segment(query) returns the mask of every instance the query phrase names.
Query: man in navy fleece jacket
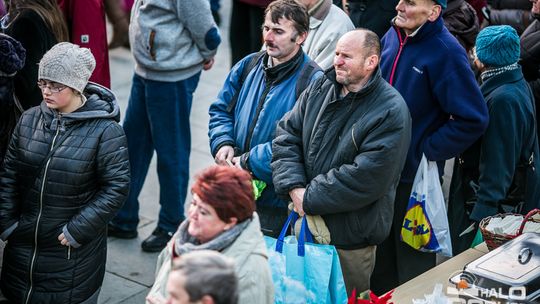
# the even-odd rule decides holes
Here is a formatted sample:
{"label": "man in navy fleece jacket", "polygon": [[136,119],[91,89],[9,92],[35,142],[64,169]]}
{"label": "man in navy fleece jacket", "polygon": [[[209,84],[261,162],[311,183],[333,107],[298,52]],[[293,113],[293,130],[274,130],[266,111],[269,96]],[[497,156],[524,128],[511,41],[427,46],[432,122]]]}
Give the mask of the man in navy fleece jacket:
{"label": "man in navy fleece jacket", "polygon": [[412,137],[404,169],[396,193],[393,225],[389,236],[377,249],[376,264],[370,287],[379,294],[407,281],[435,266],[435,254],[419,252],[400,240],[400,232],[416,171],[423,153],[431,161],[437,161],[442,176],[445,161],[461,153],[483,134],[488,122],[487,108],[471,69],[465,51],[445,27],[440,13],[446,6],[446,0],[401,0],[396,7],[397,15],[392,21],[393,26],[382,39],[382,49],[381,70],[384,78],[402,94],[410,110],[412,119]]}

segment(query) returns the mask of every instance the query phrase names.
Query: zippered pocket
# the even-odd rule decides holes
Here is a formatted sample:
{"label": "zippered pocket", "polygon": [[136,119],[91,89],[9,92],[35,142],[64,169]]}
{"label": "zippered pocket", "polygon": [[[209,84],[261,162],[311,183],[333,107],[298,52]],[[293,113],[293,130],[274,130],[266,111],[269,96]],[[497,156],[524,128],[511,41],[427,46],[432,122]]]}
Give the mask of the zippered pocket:
{"label": "zippered pocket", "polygon": [[71,258],[71,246],[68,245],[67,248],[68,246],[67,253],[67,260],[70,260]]}

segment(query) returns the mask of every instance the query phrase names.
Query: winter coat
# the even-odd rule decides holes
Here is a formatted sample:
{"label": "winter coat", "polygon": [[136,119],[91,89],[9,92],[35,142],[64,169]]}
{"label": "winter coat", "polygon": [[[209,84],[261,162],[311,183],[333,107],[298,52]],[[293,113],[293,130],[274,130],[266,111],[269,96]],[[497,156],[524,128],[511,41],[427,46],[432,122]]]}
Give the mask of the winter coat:
{"label": "winter coat", "polygon": [[472,71],[466,54],[463,48],[444,26],[442,18],[440,16],[435,22],[425,22],[412,36],[406,36],[404,32],[396,27],[388,31],[382,40],[381,71],[384,78],[399,91],[407,103],[412,117],[412,137],[405,166],[401,176],[401,182],[412,183],[423,153],[429,160],[438,162],[440,175],[444,172],[444,161],[460,154],[483,134],[488,122],[487,108]]}
{"label": "winter coat", "polygon": [[82,47],[90,49],[96,61],[96,66],[89,80],[110,88],[111,84],[109,63],[105,14],[104,0],[87,0],[83,1],[71,0],[57,0],[67,22],[68,28],[70,32],[70,41]]}
{"label": "winter coat", "polygon": [[[248,56],[236,64],[231,70],[217,99],[210,107],[209,135],[211,151],[214,157],[221,146],[228,145],[235,147],[237,155],[245,154],[249,156],[245,165],[252,173],[254,178],[264,181],[267,185],[261,196],[257,201],[257,206],[263,228],[279,233],[286,218],[286,202],[277,198],[274,192],[270,163],[272,155],[271,142],[274,137],[277,122],[296,104],[296,86],[302,68],[312,60],[304,53],[300,51],[293,59],[297,62],[288,62],[296,65],[286,71],[266,68],[262,60],[268,60],[268,55],[263,56],[247,76],[241,88],[239,83],[243,69],[248,65],[251,59],[256,53]],[[283,211],[276,223],[267,223],[265,214],[261,211],[261,207],[276,207]],[[234,95],[239,89],[237,103],[230,112],[228,108]],[[267,74],[271,70],[276,70],[275,81],[269,81]],[[311,81],[320,76],[323,72],[318,72],[312,76]]]}
{"label": "winter coat", "polygon": [[228,248],[224,249],[221,253],[235,261],[236,273],[238,278],[239,304],[249,304],[253,303],[262,304],[269,304],[274,303],[274,288],[271,274],[268,262],[268,255],[262,233],[261,232],[259,218],[255,212],[251,222],[238,237]]}
{"label": "winter coat", "polygon": [[468,51],[475,45],[477,36],[480,30],[479,22],[473,7],[464,0],[456,0],[452,1],[448,1],[448,6],[443,12],[443,17],[444,23],[447,28],[456,38],[463,47]]}
{"label": "winter coat", "polygon": [[[536,105],[536,118],[540,117],[540,16],[536,16],[536,20],[529,26],[521,36],[521,47],[520,62],[519,62],[523,69],[523,73],[526,80],[532,88]],[[537,120],[537,128],[538,126],[538,118]]]}
{"label": "winter coat", "polygon": [[497,9],[515,9],[526,10],[530,10],[532,6],[530,0],[488,0],[487,2],[492,8]]}
{"label": "winter coat", "polygon": [[186,1],[178,0],[174,1],[168,0],[137,0],[134,4],[132,12],[129,34],[131,48],[136,64],[135,73],[145,79],[167,82],[176,82],[190,78],[201,71],[205,61],[213,58],[221,41],[218,29],[211,14],[209,0]]}
{"label": "winter coat", "polygon": [[[538,207],[540,183],[538,166],[539,162],[535,159],[529,167],[528,160],[533,150],[537,159],[538,152],[538,143],[533,141],[535,137],[535,120],[531,95],[520,69],[501,74],[488,79],[481,88],[488,104],[490,117],[489,125],[484,136],[477,141],[456,159],[449,193],[448,212],[449,221],[451,225],[452,247],[455,255],[468,249],[476,232],[460,235],[471,224],[471,220],[478,221],[485,217],[504,211],[501,204],[514,205],[517,197],[527,202],[522,211],[527,211]],[[516,185],[525,185],[524,180],[525,175],[527,180],[525,192]],[[513,202],[508,202],[508,198],[512,198]],[[537,167],[533,172],[532,167]]]}
{"label": "winter coat", "polygon": [[13,19],[5,30],[5,33],[19,41],[26,50],[26,60],[23,69],[15,75],[15,94],[22,106],[25,110],[40,104],[42,100],[42,96],[41,91],[37,85],[38,77],[38,66],[41,59],[45,53],[57,43],[55,36],[49,29],[45,22],[37,13],[29,9],[25,9],[17,16],[9,16]]}
{"label": "winter coat", "polygon": [[303,45],[304,50],[310,58],[314,60],[323,70],[327,69],[333,66],[333,61],[337,42],[342,35],[355,28],[348,16],[340,9],[334,5],[332,5],[330,0],[326,0],[310,17],[309,26],[309,33]]}
{"label": "winter coat", "polygon": [[526,29],[533,20],[532,15],[530,12],[532,5],[531,0],[488,0],[489,8],[490,8],[489,13],[490,18],[489,25],[509,25],[516,29],[519,35]]}
{"label": "winter coat", "polygon": [[305,91],[293,109],[279,122],[273,144],[272,171],[276,191],[282,198],[288,198],[289,191],[295,188],[306,188],[303,200],[303,210],[310,215],[321,215],[329,229],[331,237],[331,244],[343,249],[356,249],[371,245],[380,244],[387,236],[391,228],[395,193],[410,140],[411,120],[406,104],[400,94],[385,81],[378,70],[359,92],[351,92],[344,97],[340,97],[341,86],[335,81],[335,70],[330,70]]}
{"label": "winter coat", "polygon": [[[25,303],[28,297],[30,303],[80,303],[96,293],[101,286],[105,271],[106,251],[106,226],[126,199],[130,180],[127,145],[123,130],[119,123],[119,108],[113,94],[106,88],[90,83],[84,92],[88,99],[84,106],[72,113],[60,115],[46,106],[45,102],[23,113],[15,130],[6,156],[5,167],[0,176],[0,238],[9,240],[5,248],[0,286],[4,295],[13,303]],[[62,246],[57,238],[61,233],[65,234],[72,246]]]}
{"label": "winter coat", "polygon": [[[512,184],[516,179],[520,165],[527,173],[526,188],[526,193],[519,193],[525,200],[525,210],[531,210],[540,206],[539,162],[535,159],[539,155],[536,137],[536,127],[535,114],[533,106],[534,99],[520,69],[515,69],[489,78],[482,84],[481,89],[489,108],[490,122],[488,128],[483,136],[479,162],[478,199],[470,218],[479,222],[482,218],[499,213],[498,204],[502,203],[512,192]],[[533,155],[532,163],[528,163]]]}

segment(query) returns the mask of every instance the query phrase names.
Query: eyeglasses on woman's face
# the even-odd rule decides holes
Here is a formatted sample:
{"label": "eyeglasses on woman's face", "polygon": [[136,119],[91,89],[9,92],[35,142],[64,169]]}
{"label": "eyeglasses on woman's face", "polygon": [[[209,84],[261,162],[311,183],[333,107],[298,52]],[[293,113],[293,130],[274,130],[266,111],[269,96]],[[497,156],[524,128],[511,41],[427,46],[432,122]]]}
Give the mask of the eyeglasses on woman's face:
{"label": "eyeglasses on woman's face", "polygon": [[55,82],[43,81],[45,80],[41,80],[37,82],[38,87],[43,91],[48,88],[49,89],[51,93],[58,93],[68,87],[66,86]]}

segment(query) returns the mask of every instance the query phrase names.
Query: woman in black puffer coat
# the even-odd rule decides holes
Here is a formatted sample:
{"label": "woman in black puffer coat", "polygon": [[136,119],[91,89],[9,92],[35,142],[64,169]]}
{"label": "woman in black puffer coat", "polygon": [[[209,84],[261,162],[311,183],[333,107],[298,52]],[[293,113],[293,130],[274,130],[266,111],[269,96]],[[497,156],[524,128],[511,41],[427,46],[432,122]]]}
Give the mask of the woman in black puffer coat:
{"label": "woman in black puffer coat", "polygon": [[7,241],[4,254],[0,286],[5,297],[13,303],[96,303],[104,276],[107,246],[106,231],[107,224],[124,202],[127,195],[130,179],[127,146],[123,130],[119,124],[119,108],[113,94],[106,88],[87,82],[95,65],[95,61],[89,50],[69,43],[59,43],[45,54],[39,65],[39,83],[44,99],[41,105],[24,112],[15,129],[6,155],[5,166],[0,175],[0,238]]}

